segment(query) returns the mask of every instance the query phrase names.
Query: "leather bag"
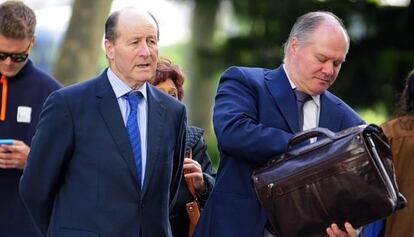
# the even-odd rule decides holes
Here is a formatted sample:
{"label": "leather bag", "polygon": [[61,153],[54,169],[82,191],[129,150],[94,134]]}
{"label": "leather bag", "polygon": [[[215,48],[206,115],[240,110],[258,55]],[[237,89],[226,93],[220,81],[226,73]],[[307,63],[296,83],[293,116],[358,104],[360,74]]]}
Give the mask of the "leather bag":
{"label": "leather bag", "polygon": [[[326,228],[334,222],[341,226],[347,221],[357,228],[384,217],[405,206],[406,201],[399,191],[396,183],[390,146],[380,127],[373,125],[360,125],[336,133],[324,128],[316,128],[302,132],[294,136],[289,142],[287,152],[271,160],[265,165],[254,170],[252,177],[257,196],[268,218],[270,224],[275,235],[281,237],[319,237],[326,236]],[[303,144],[310,139],[318,136],[317,142],[310,144]]]}
{"label": "leather bag", "polygon": [[[201,212],[201,208],[198,202],[198,199],[197,194],[194,187],[192,179],[185,179],[188,189],[192,195],[194,199],[193,201],[186,203],[186,209],[189,219],[189,230],[188,237],[192,237],[196,226],[200,217]],[[192,158],[192,153],[190,149],[189,154],[187,158],[193,159]]]}

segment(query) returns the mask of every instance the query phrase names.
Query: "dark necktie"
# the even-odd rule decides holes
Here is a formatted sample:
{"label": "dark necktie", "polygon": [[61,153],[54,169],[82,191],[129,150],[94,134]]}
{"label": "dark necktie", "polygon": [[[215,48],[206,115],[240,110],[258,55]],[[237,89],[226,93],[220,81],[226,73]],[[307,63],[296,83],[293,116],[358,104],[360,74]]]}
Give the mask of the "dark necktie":
{"label": "dark necktie", "polygon": [[299,131],[302,131],[303,129],[303,123],[304,119],[303,108],[305,102],[311,99],[310,95],[296,89],[295,88],[294,92],[296,96],[296,100],[298,111]]}
{"label": "dark necktie", "polygon": [[128,116],[126,127],[127,128],[131,144],[135,160],[137,170],[138,182],[141,186],[142,174],[142,170],[141,149],[141,145],[140,132],[137,120],[138,104],[142,96],[141,92],[134,92],[124,95],[124,97],[128,102],[130,106],[130,112]]}

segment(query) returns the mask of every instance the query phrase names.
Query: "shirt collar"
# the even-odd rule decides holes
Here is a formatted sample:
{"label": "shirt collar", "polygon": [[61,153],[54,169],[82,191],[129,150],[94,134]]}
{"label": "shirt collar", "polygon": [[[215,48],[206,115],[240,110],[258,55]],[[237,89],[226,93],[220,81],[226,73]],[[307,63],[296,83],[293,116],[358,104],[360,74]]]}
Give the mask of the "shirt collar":
{"label": "shirt collar", "polygon": [[[296,89],[296,85],[294,83],[290,78],[286,67],[284,63],[282,66],[284,70],[289,82],[292,89],[292,90]],[[313,101],[314,101],[319,108],[320,105],[320,95],[314,95],[316,96],[311,96]]]}
{"label": "shirt collar", "polygon": [[[117,77],[110,67],[109,67],[107,71],[107,75],[110,83],[113,89],[117,99],[118,99],[126,94],[131,93],[129,92],[133,91],[126,83]],[[146,101],[147,97],[147,85],[146,87],[147,82],[145,82],[141,87],[134,91],[140,91],[145,99]]]}

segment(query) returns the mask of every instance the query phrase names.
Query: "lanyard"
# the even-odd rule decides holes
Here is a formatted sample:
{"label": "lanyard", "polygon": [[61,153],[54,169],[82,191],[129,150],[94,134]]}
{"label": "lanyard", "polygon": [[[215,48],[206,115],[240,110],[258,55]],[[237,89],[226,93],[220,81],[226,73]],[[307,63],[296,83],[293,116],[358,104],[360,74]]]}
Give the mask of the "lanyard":
{"label": "lanyard", "polygon": [[8,84],[7,79],[5,75],[2,75],[1,79],[2,89],[1,107],[0,114],[0,121],[5,121],[6,117],[6,108],[7,102]]}

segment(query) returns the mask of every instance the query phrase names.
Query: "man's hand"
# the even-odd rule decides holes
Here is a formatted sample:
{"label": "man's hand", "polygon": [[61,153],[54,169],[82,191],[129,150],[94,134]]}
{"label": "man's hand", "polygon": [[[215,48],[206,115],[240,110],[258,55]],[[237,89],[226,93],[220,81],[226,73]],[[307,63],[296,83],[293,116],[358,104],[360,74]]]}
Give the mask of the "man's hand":
{"label": "man's hand", "polygon": [[357,235],[357,233],[350,223],[346,222],[345,225],[346,232],[342,231],[338,226],[338,225],[334,223],[329,227],[328,227],[326,231],[329,236],[330,237],[356,237]]}
{"label": "man's hand", "polygon": [[11,145],[4,145],[4,144],[0,146],[0,168],[5,169],[24,169],[25,166],[27,161],[28,155],[30,151],[30,147],[27,146],[23,141],[17,140],[13,140],[13,144]]}

